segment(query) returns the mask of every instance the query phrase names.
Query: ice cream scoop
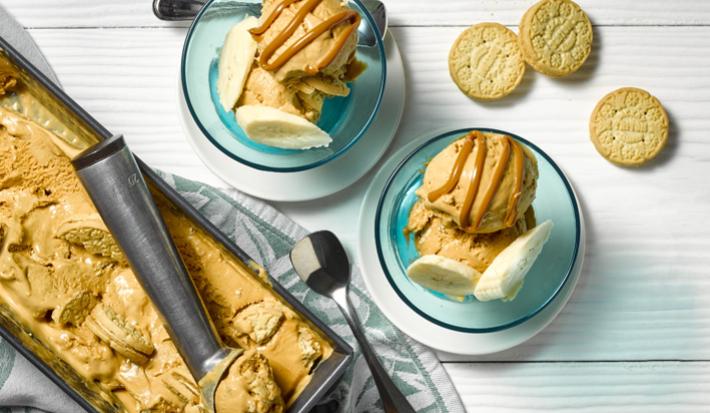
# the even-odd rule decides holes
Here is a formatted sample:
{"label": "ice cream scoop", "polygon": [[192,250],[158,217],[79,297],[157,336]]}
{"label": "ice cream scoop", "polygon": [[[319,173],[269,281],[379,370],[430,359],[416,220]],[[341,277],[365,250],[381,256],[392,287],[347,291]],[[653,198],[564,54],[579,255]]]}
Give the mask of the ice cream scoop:
{"label": "ice cream scoop", "polygon": [[77,156],[72,162],[80,179],[105,223],[120,246],[139,280],[163,319],[171,338],[200,387],[205,407],[210,412],[215,412],[215,392],[221,380],[235,360],[242,354],[243,350],[226,347],[221,341],[200,297],[170,236],[140,171],[137,162],[121,136],[115,136],[91,147]]}

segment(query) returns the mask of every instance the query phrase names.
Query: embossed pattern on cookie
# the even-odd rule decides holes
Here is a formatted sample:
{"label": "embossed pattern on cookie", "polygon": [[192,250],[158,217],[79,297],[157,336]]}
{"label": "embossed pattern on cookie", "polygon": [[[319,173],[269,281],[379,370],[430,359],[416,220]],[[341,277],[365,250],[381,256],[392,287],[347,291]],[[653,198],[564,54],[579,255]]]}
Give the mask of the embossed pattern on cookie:
{"label": "embossed pattern on cookie", "polygon": [[525,61],[538,71],[544,74],[552,76],[565,76],[578,70],[590,55],[593,39],[593,35],[591,23],[586,13],[575,2],[568,0],[542,0],[530,8],[523,17],[520,24],[520,41],[522,51]]}
{"label": "embossed pattern on cookie", "polygon": [[515,89],[522,80],[525,70],[525,66],[521,51],[515,33],[498,23],[482,23],[470,27],[460,34],[450,50],[449,59],[449,69],[452,78],[461,91],[472,98],[487,100],[500,98],[509,94]]}
{"label": "embossed pattern on cookie", "polygon": [[653,96],[644,90],[630,87],[626,87],[611,92],[601,99],[593,111],[590,121],[590,136],[598,152],[609,161],[624,166],[639,166],[656,157],[667,144],[668,138],[669,121],[666,113],[660,102]]}

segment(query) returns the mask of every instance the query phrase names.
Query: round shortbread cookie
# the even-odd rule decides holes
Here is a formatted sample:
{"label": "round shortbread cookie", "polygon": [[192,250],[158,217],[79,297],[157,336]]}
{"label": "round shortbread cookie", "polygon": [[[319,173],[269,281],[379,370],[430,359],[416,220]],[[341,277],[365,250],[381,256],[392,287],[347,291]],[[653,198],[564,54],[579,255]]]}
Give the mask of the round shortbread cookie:
{"label": "round shortbread cookie", "polygon": [[449,68],[451,77],[463,93],[473,98],[487,100],[500,98],[509,94],[518,86],[522,79],[525,71],[525,63],[515,33],[504,26],[497,23],[481,23],[470,27],[460,34],[452,46],[449,56]]}
{"label": "round shortbread cookie", "polygon": [[668,116],[658,99],[641,89],[630,87],[626,87],[615,90],[603,97],[596,106],[591,116],[590,123],[590,137],[598,152],[609,161],[624,166],[638,166],[654,158],[667,145],[669,124]]}
{"label": "round shortbread cookie", "polygon": [[524,15],[519,26],[519,36],[521,48],[525,61],[537,71],[550,76],[564,76],[574,72],[582,66],[590,54],[593,40],[592,25],[586,13],[575,2],[568,0],[543,0],[533,5]]}

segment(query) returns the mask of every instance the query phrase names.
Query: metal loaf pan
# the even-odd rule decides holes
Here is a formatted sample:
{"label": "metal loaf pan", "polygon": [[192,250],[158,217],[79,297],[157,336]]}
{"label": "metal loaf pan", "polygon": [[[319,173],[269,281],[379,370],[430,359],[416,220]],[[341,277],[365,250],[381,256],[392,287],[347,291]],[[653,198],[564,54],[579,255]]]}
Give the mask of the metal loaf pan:
{"label": "metal loaf pan", "polygon": [[[15,319],[13,311],[4,303],[0,303],[0,335],[87,411],[96,413],[119,412],[125,411],[112,395],[106,393],[94,383],[85,380],[67,364],[61,360],[20,323]],[[88,145],[108,138],[113,135],[85,111],[59,88],[0,37],[0,69],[9,65],[27,93],[41,103],[46,112],[40,115],[42,125],[53,125],[47,118],[53,118],[83,144]],[[271,279],[272,289],[326,337],[332,344],[334,351],[332,355],[317,366],[309,383],[289,409],[287,413],[305,413],[311,410],[340,379],[352,358],[352,349],[346,343],[275,280]],[[144,163],[137,159],[142,171],[149,185],[161,193],[199,227],[212,236],[225,250],[247,266],[256,275],[260,266],[195,209],[180,195]]]}

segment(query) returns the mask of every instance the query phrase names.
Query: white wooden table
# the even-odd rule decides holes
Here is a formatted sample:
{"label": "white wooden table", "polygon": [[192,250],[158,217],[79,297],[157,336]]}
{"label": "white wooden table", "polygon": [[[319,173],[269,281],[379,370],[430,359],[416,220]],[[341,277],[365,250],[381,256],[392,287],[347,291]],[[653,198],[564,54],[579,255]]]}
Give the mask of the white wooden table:
{"label": "white wooden table", "polygon": [[[594,51],[582,71],[565,80],[553,80],[530,71],[514,97],[491,104],[474,103],[460,94],[449,78],[446,61],[450,44],[464,27],[480,21],[498,21],[517,29],[517,22],[532,0],[385,0],[391,14],[392,31],[401,46],[406,66],[408,102],[395,148],[427,130],[461,124],[502,128],[531,139],[551,154],[571,176],[582,200],[588,227],[588,247],[584,272],[573,298],[559,318],[536,338],[510,351],[483,358],[468,359],[440,354],[470,412],[568,411],[649,412],[710,411],[710,159],[710,0],[580,0],[595,25]],[[59,75],[68,92],[110,129],[124,133],[135,151],[153,167],[224,187],[203,165],[184,140],[177,112],[177,77],[180,51],[185,33],[184,25],[165,24],[152,16],[149,0],[0,0],[33,34]],[[628,85],[644,87],[660,98],[671,116],[671,143],[657,164],[639,171],[616,168],[600,158],[587,138],[587,120],[597,100],[611,89]],[[357,206],[369,181],[369,176],[350,189],[315,203],[281,204],[277,207],[310,229],[328,228],[338,233],[351,249],[355,244]]]}

